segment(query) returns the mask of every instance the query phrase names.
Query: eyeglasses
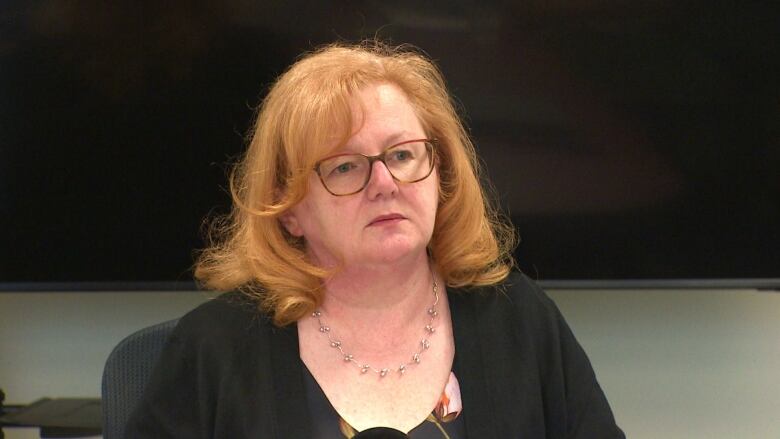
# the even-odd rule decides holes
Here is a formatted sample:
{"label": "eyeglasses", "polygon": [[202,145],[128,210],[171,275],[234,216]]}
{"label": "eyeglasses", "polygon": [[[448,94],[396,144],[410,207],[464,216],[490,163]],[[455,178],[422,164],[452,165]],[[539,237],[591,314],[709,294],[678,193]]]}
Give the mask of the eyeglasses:
{"label": "eyeglasses", "polygon": [[314,168],[326,190],[334,196],[342,196],[355,194],[363,190],[370,180],[374,161],[381,161],[395,180],[404,183],[412,183],[420,181],[428,177],[432,172],[435,160],[434,153],[435,139],[417,139],[402,142],[391,146],[378,155],[368,156],[361,154],[341,154],[325,158],[317,162]]}

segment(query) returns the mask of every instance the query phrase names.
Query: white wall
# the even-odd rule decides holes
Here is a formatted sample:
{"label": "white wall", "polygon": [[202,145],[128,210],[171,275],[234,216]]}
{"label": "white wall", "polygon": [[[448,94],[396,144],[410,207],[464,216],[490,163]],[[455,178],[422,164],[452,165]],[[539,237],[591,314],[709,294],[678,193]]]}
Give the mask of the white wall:
{"label": "white wall", "polygon": [[103,364],[113,347],[127,335],[146,326],[178,317],[208,298],[204,292],[140,292],[102,293],[90,292],[29,293],[0,293],[0,387],[6,392],[6,403],[29,403],[41,397],[99,397]]}
{"label": "white wall", "polygon": [[589,355],[618,421],[629,437],[645,439],[671,438],[780,439],[780,293],[747,291],[686,291],[608,291],[604,292],[556,291],[551,293]]}
{"label": "white wall", "polygon": [[[703,291],[566,291],[550,291],[589,354],[617,418],[629,437],[641,439],[708,438],[780,438],[780,293],[725,290]],[[41,397],[99,396],[102,366],[111,349],[126,335],[145,326],[179,316],[208,298],[204,293],[0,293],[0,386],[6,391],[8,403],[27,403]]]}

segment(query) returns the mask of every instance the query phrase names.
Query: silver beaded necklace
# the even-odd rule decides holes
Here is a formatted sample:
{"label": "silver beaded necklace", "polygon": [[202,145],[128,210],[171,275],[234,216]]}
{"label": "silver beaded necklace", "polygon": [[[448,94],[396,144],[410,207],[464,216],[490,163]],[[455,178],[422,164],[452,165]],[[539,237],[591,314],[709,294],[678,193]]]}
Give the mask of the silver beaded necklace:
{"label": "silver beaded necklace", "polygon": [[376,373],[382,378],[386,376],[391,372],[396,372],[403,376],[409,366],[415,365],[420,363],[422,353],[430,348],[430,341],[428,337],[435,332],[434,321],[438,314],[436,307],[439,300],[438,289],[438,285],[434,277],[433,282],[434,303],[427,310],[427,314],[429,318],[428,324],[425,327],[425,335],[421,340],[418,349],[411,357],[411,361],[402,363],[396,368],[384,368],[378,369],[373,367],[366,363],[362,363],[355,359],[353,355],[346,352],[342,346],[342,342],[332,337],[330,327],[326,325],[322,320],[322,310],[317,310],[312,313],[312,317],[318,320],[319,327],[319,331],[327,336],[328,341],[331,347],[338,350],[341,354],[344,361],[356,365],[363,375],[370,371]]}

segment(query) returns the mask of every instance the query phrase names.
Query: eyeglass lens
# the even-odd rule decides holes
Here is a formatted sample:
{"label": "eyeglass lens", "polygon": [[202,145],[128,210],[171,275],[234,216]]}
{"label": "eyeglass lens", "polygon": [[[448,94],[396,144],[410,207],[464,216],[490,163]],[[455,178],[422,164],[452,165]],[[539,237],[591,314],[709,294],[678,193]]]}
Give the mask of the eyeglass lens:
{"label": "eyeglass lens", "polygon": [[[338,195],[354,193],[361,190],[367,183],[371,172],[372,164],[370,158],[357,154],[337,156],[323,161],[319,164],[318,170],[321,180],[327,189],[331,192]],[[391,174],[396,180],[403,182],[412,182],[420,180],[426,177],[430,174],[432,166],[432,147],[425,141],[415,141],[394,146],[386,150],[382,155],[384,163]]]}

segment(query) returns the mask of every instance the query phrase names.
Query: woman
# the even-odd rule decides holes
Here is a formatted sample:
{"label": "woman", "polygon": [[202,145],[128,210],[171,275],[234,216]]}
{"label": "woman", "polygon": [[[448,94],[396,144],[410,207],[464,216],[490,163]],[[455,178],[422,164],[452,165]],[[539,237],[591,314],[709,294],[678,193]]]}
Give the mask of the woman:
{"label": "woman", "polygon": [[230,181],[236,209],[229,219],[219,224],[214,244],[201,254],[195,275],[213,290],[233,291],[205,304],[181,319],[165,350],[143,400],[128,427],[127,437],[302,438],[384,437],[445,438],[599,438],[622,437],[586,357],[551,300],[521,274],[511,272],[512,228],[500,221],[480,189],[475,151],[454,109],[439,71],[429,60],[411,50],[374,43],[357,46],[330,45],[302,58],[278,79],[261,106],[249,148]]}

